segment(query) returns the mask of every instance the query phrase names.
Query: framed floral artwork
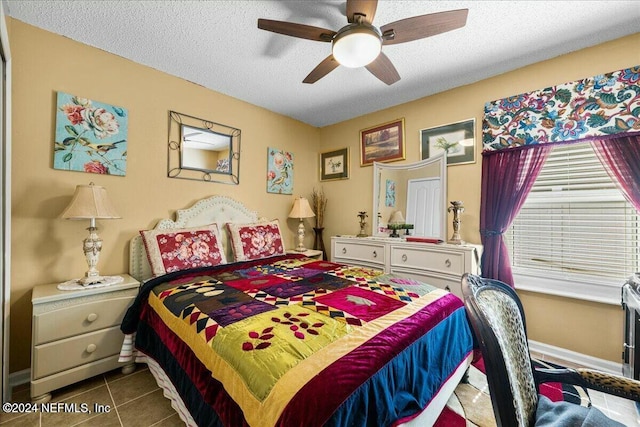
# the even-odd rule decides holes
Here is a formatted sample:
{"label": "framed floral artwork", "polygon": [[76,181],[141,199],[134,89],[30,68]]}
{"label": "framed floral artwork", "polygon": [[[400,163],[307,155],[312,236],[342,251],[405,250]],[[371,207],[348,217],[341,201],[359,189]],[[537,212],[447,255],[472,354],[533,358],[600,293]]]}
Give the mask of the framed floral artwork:
{"label": "framed floral artwork", "polygon": [[454,165],[475,163],[476,159],[476,153],[474,132],[475,128],[475,119],[469,119],[463,121],[426,129],[420,130],[421,146],[421,159],[426,159],[446,151],[447,159],[447,165]]}
{"label": "framed floral artwork", "polygon": [[288,152],[274,148],[268,148],[267,183],[267,192],[270,193],[285,194],[289,195],[293,194],[293,153]]}
{"label": "framed floral artwork", "polygon": [[385,183],[385,207],[395,207],[396,201],[396,185],[394,180],[387,179]]}
{"label": "framed floral artwork", "polygon": [[54,147],[54,169],[92,173],[124,176],[126,172],[127,160],[127,152],[128,114],[126,109],[70,94],[57,92],[56,123]]}
{"label": "framed floral artwork", "polygon": [[361,166],[366,166],[371,165],[375,162],[386,162],[406,159],[405,158],[404,123],[404,119],[400,119],[369,128],[360,131],[360,150]]}
{"label": "framed floral artwork", "polygon": [[320,154],[320,180],[322,181],[342,179],[349,179],[349,152],[348,147],[342,149],[325,152]]}

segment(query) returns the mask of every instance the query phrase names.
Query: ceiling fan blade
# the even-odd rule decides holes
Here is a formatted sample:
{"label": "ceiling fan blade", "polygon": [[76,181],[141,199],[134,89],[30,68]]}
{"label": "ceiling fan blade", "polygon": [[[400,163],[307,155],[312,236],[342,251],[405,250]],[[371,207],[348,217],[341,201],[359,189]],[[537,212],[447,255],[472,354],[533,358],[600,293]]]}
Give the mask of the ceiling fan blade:
{"label": "ceiling fan blade", "polygon": [[389,59],[385,54],[381,52],[377,58],[371,63],[366,66],[367,70],[368,70],[375,76],[382,81],[388,85],[391,85],[396,82],[400,80],[400,76],[394,66]]}
{"label": "ceiling fan blade", "polygon": [[303,81],[303,83],[306,83],[310,84],[314,83],[325,76],[336,68],[340,65],[334,58],[333,55],[330,55],[326,58],[311,71]]}
{"label": "ceiling fan blade", "polygon": [[295,37],[324,42],[330,42],[336,33],[335,31],[318,27],[288,22],[263,19],[258,19],[258,28],[264,30]]}
{"label": "ceiling fan blade", "polygon": [[463,27],[466,23],[468,13],[468,9],[455,10],[417,16],[397,21],[384,25],[380,29],[383,35],[383,45],[388,45],[402,43],[432,36]]}
{"label": "ceiling fan blade", "polygon": [[346,10],[347,18],[349,23],[353,23],[357,22],[356,16],[362,15],[362,20],[367,23],[371,24],[374,18],[376,12],[377,6],[377,0],[347,0],[346,6]]}

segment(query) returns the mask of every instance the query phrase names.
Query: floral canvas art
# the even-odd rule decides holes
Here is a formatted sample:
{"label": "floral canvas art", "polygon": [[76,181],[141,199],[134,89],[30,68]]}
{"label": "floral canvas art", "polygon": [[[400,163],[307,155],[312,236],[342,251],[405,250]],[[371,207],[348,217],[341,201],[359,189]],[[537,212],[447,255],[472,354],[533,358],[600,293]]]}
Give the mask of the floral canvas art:
{"label": "floral canvas art", "polygon": [[267,184],[267,192],[270,193],[285,194],[289,195],[293,193],[293,154],[285,151],[273,148],[268,148],[268,161]]}
{"label": "floral canvas art", "polygon": [[92,173],[124,176],[126,174],[128,117],[127,110],[123,108],[64,93],[58,92],[57,97],[55,142],[54,147],[54,169]]}
{"label": "floral canvas art", "polygon": [[396,190],[395,181],[388,179],[387,178],[385,185],[385,206],[388,207],[395,207],[396,197]]}

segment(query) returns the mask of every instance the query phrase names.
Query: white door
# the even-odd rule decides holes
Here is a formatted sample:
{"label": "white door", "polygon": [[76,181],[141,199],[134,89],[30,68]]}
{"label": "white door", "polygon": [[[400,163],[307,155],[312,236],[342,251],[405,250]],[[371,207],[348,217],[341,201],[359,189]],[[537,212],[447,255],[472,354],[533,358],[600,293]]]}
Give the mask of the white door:
{"label": "white door", "polygon": [[441,236],[442,198],[440,177],[430,178],[413,179],[408,181],[407,207],[406,222],[414,225],[413,235],[417,236],[437,238],[444,240],[444,236]]}

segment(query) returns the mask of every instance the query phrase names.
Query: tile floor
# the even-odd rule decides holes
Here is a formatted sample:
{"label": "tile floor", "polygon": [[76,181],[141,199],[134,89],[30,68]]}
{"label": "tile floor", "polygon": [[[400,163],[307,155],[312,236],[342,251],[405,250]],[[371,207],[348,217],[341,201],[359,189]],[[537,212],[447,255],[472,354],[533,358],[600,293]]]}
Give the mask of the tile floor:
{"label": "tile floor", "polygon": [[[76,426],[125,427],[167,427],[184,425],[159,388],[155,380],[145,366],[138,365],[137,371],[130,375],[123,375],[117,370],[101,375],[53,392],[52,402],[58,402],[94,405],[96,403],[107,406],[112,409],[107,413],[57,413],[7,414],[0,411],[0,427],[51,427],[55,426],[68,427]],[[609,417],[618,421],[629,427],[640,427],[640,418],[633,402],[590,390],[591,402]],[[29,402],[29,385],[25,384],[13,390],[12,402]],[[535,354],[533,357],[571,367],[570,363]]]}
{"label": "tile floor", "polygon": [[[146,367],[138,365],[137,371],[129,375],[123,375],[117,370],[98,376],[53,392],[51,402],[87,404],[91,410],[95,403],[107,406],[111,409],[109,413],[47,413],[13,414],[0,413],[0,426],[5,427],[11,426],[48,427],[58,426],[65,427],[77,426],[124,427],[159,427],[184,426],[177,414],[163,395],[155,380]],[[29,402],[29,385],[17,386],[13,391],[12,402]]]}

